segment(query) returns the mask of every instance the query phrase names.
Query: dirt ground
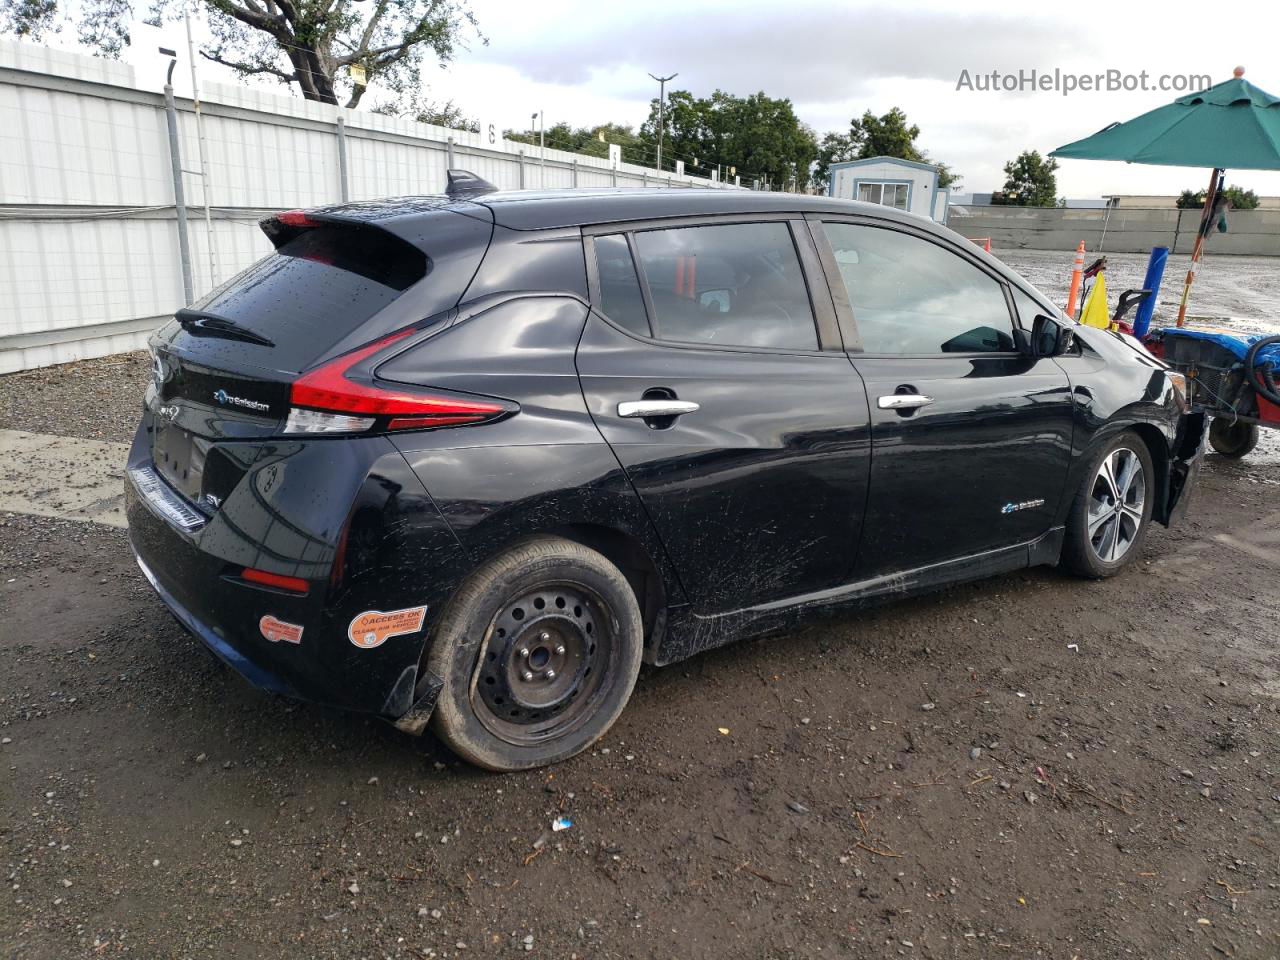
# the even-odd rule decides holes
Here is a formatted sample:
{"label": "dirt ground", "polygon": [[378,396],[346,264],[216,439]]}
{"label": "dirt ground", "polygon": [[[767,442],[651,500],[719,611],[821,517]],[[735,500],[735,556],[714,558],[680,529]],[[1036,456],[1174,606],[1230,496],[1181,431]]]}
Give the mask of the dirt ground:
{"label": "dirt ground", "polygon": [[[1214,255],[1211,251],[1205,256],[1187,304],[1190,322],[1253,332],[1280,333],[1280,275],[1276,258]],[[1074,252],[993,249],[992,253],[1026,278],[1062,307],[1066,303]],[[1149,255],[1136,253],[1107,253],[1106,281],[1111,311],[1115,311],[1120,293],[1128,289],[1142,289]],[[1190,257],[1182,254],[1169,257],[1153,317],[1153,326],[1173,326],[1176,320]],[[949,225],[963,233],[962,220],[956,219]],[[1091,264],[1098,254],[1086,253],[1086,265]]]}
{"label": "dirt ground", "polygon": [[[479,956],[573,958],[1107,958],[1280,957],[1280,456],[1273,447],[1239,463],[1210,456],[1187,521],[1170,532],[1157,527],[1130,573],[1093,584],[1039,568],[742,644],[643,675],[629,709],[596,749],[550,770],[498,777],[462,765],[430,737],[415,740],[379,722],[278,699],[252,689],[179,628],[133,566],[122,530],[68,521],[0,513],[0,957],[418,958]],[[96,362],[0,379],[0,426],[125,440],[147,366]],[[549,831],[562,814],[573,828]]]}

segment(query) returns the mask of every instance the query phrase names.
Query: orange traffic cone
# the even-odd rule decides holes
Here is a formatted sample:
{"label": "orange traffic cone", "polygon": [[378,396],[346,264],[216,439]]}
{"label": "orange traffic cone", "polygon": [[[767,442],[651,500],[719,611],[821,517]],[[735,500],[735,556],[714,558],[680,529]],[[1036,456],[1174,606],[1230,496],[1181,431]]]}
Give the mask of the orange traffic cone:
{"label": "orange traffic cone", "polygon": [[1068,316],[1074,319],[1076,315],[1076,309],[1081,288],[1085,253],[1085,243],[1082,239],[1078,245],[1071,277],[1068,301],[1065,309]]}

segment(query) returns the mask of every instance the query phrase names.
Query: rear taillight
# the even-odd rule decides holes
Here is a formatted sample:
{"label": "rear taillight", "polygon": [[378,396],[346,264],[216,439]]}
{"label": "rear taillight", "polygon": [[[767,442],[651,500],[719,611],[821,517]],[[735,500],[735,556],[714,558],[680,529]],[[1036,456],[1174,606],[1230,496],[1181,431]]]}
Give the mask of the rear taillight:
{"label": "rear taillight", "polygon": [[304,579],[295,577],[276,574],[252,568],[244,568],[240,575],[241,579],[256,584],[306,595],[309,590],[309,583]]}
{"label": "rear taillight", "polygon": [[414,332],[410,329],[397,332],[333,360],[305,374],[290,387],[290,411],[285,428],[285,433],[349,433],[366,431],[382,420],[386,430],[407,430],[480,423],[500,417],[512,411],[501,402],[438,394],[413,392],[376,383],[370,374],[357,380],[352,371],[371,357]]}
{"label": "rear taillight", "polygon": [[321,222],[314,219],[301,210],[296,210],[278,213],[274,217],[281,225],[295,227],[312,227],[319,226]]}

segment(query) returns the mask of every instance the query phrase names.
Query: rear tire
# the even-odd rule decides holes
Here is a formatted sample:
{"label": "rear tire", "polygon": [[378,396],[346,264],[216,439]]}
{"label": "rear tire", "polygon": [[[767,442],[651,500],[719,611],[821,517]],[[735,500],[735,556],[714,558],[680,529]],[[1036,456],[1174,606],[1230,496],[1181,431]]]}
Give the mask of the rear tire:
{"label": "rear tire", "polygon": [[1214,450],[1223,456],[1235,459],[1242,458],[1255,448],[1259,440],[1259,429],[1256,424],[1234,421],[1224,418],[1214,418],[1210,424],[1209,441]]}
{"label": "rear tire", "polygon": [[1154,474],[1150,452],[1142,439],[1130,430],[1114,436],[1092,454],[1083,480],[1074,498],[1066,525],[1066,534],[1060,565],[1078,576],[1097,579],[1113,576],[1130,564],[1139,555],[1149,527],[1154,497]]}
{"label": "rear tire", "polygon": [[434,732],[465,760],[492,771],[526,770],[566,759],[589,747],[611,727],[627,703],[639,672],[643,645],[643,626],[637,600],[624,575],[599,552],[560,537],[541,537],[516,547],[486,563],[465,581],[448,605],[432,637],[427,669],[445,681],[431,722]]}

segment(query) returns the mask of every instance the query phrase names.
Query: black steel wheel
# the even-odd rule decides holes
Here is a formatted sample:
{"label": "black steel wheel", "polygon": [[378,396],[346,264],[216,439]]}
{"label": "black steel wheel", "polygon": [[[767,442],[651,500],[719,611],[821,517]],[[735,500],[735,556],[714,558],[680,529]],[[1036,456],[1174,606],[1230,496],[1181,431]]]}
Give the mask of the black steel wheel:
{"label": "black steel wheel", "polygon": [[1223,456],[1235,459],[1242,458],[1255,448],[1259,440],[1259,430],[1258,425],[1216,416],[1211,422],[1209,433],[1209,442],[1213,449]]}
{"label": "black steel wheel", "polygon": [[643,633],[636,597],[624,576],[601,554],[573,541],[549,537],[533,540],[499,556],[471,575],[451,601],[431,639],[428,669],[445,682],[431,724],[438,735],[465,759],[485,768],[505,771],[531,768],[565,759],[588,747],[613,724],[629,697],[640,667]]}
{"label": "black steel wheel", "polygon": [[544,584],[510,600],[498,613],[488,633],[486,647],[478,661],[472,705],[482,723],[497,736],[514,745],[533,744],[563,735],[593,711],[618,649],[604,601],[584,584],[562,582]]}

